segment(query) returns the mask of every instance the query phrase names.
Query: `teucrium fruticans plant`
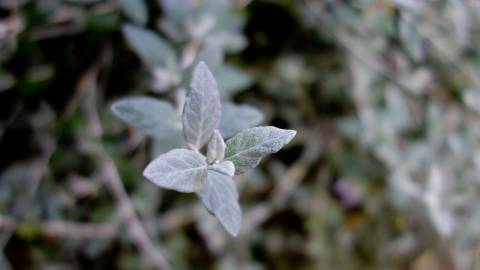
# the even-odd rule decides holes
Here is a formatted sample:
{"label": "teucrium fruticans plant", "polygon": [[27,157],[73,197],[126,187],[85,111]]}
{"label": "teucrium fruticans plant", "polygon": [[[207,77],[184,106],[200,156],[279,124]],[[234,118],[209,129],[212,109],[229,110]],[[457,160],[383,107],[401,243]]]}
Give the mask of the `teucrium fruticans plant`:
{"label": "teucrium fruticans plant", "polygon": [[[172,106],[165,102],[146,97],[127,98],[116,102],[112,107],[113,112],[121,119],[133,125],[147,134],[155,137],[170,136],[181,136],[180,131],[183,130],[186,148],[174,149],[157,157],[147,165],[143,173],[145,177],[158,186],[182,192],[196,192],[210,213],[214,215],[231,235],[236,236],[239,232],[241,220],[241,211],[238,201],[238,194],[233,179],[234,175],[243,173],[255,167],[265,155],[277,152],[285,145],[291,141],[295,135],[297,131],[280,129],[272,126],[267,126],[248,128],[250,125],[248,121],[225,131],[226,136],[231,136],[231,132],[239,127],[246,128],[236,134],[225,142],[219,129],[222,125],[222,113],[232,114],[232,108],[221,106],[217,84],[215,79],[205,63],[200,62],[194,69],[189,91],[186,98],[180,123]],[[236,108],[237,117],[250,116],[247,108]],[[206,157],[201,151],[206,147]],[[231,119],[233,115],[229,115],[227,119]]]}

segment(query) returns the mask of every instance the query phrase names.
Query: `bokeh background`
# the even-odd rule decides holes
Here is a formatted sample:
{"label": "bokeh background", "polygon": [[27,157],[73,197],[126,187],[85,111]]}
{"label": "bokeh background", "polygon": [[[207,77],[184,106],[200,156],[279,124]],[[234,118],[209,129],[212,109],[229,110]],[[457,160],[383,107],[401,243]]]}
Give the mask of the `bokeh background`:
{"label": "bokeh background", "polygon": [[[175,269],[459,269],[480,269],[480,4],[479,0],[54,0],[0,0],[0,269],[165,269],[164,258]],[[298,130],[296,138],[286,148],[264,160],[254,171],[236,177],[244,217],[239,237],[231,238],[193,195],[159,189],[142,177],[141,171],[156,153],[170,149],[173,142],[151,138],[114,117],[109,107],[116,99],[144,94],[174,103],[181,99],[180,89],[188,87],[192,62],[204,59],[214,70],[224,100],[255,107],[265,115],[262,124]],[[138,30],[146,35],[131,33],[126,28]]]}

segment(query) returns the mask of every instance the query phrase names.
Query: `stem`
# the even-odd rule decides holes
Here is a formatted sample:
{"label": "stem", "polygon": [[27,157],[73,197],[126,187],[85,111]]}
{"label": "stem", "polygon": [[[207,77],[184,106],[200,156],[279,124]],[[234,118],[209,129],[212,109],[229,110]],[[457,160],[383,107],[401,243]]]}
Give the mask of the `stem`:
{"label": "stem", "polygon": [[102,147],[100,155],[100,159],[102,164],[102,177],[108,190],[112,195],[116,203],[117,209],[121,218],[125,221],[130,236],[137,247],[141,252],[145,254],[152,264],[156,266],[159,269],[169,270],[171,267],[163,255],[155,246],[147,234],[136,213],[133,205],[124,188],[113,160],[106,153]]}
{"label": "stem", "polygon": [[[117,225],[113,223],[102,223],[98,224],[92,223],[75,222],[59,220],[50,220],[46,221],[42,221],[38,228],[38,233],[42,235],[65,238],[86,239],[113,238],[117,232]],[[28,226],[34,226],[24,222],[20,222],[9,216],[0,215],[0,230],[4,231],[6,230],[12,232],[25,225]]]}
{"label": "stem", "polygon": [[134,207],[124,187],[118,172],[116,165],[103,146],[101,139],[103,135],[103,130],[98,113],[96,91],[97,85],[96,81],[98,72],[98,67],[94,67],[86,72],[80,85],[87,88],[88,93],[85,101],[82,107],[86,116],[87,126],[86,128],[91,137],[95,139],[97,146],[95,150],[100,164],[100,173],[106,187],[111,194],[116,204],[117,210],[121,219],[126,223],[129,235],[134,243],[141,253],[145,254],[151,264],[157,269],[168,270],[172,268],[162,253],[154,244],[146,232],[137,215]]}

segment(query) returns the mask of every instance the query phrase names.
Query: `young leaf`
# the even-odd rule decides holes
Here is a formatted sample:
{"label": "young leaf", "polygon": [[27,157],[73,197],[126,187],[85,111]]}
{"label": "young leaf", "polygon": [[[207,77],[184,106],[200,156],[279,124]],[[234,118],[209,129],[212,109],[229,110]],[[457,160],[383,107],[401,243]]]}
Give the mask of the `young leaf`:
{"label": "young leaf", "polygon": [[119,0],[119,3],[122,10],[128,18],[139,24],[144,25],[146,24],[148,17],[148,12],[146,4],[144,0]]}
{"label": "young leaf", "polygon": [[220,121],[221,112],[220,109],[220,99],[216,82],[213,76],[204,62],[200,62],[194,69],[189,93],[187,95],[182,116],[184,133],[187,143],[194,149],[199,149],[209,141],[215,129],[217,129]]}
{"label": "young leaf", "polygon": [[231,176],[233,177],[235,174],[235,167],[232,161],[223,161],[220,163],[213,164],[209,166],[209,170],[213,170],[226,175]]}
{"label": "young leaf", "polygon": [[202,155],[194,151],[186,149],[174,149],[158,157],[149,163],[142,174],[152,182],[157,185],[164,188],[171,189],[182,192],[194,192],[199,190],[204,186],[207,179],[207,165],[206,158]]}
{"label": "young leaf", "polygon": [[236,174],[241,174],[254,167],[257,166],[263,156],[279,151],[282,147],[291,141],[296,134],[296,131],[280,129],[272,126],[268,126],[264,127],[255,127],[244,130],[226,142],[225,160],[233,161],[236,170]]}
{"label": "young leaf", "polygon": [[215,130],[213,135],[210,140],[207,147],[207,160],[210,164],[214,161],[222,161],[224,157],[225,149],[226,146],[222,136],[219,132],[218,130]]}
{"label": "young leaf", "polygon": [[222,115],[219,129],[221,134],[226,138],[231,137],[241,131],[259,124],[263,121],[264,116],[260,111],[255,108],[248,105],[236,105],[232,103],[223,103],[222,106],[221,115]]}
{"label": "young leaf", "polygon": [[241,221],[241,210],[238,201],[238,194],[232,177],[214,170],[209,169],[207,182],[203,188],[199,191],[197,193],[207,209],[218,219],[223,226],[231,235],[236,236],[239,232]]}
{"label": "young leaf", "polygon": [[176,65],[176,57],[175,52],[171,46],[157,34],[147,29],[130,24],[126,24],[123,28],[124,35],[126,36],[128,42],[142,60],[143,62],[152,67],[170,67]]}
{"label": "young leaf", "polygon": [[121,99],[113,103],[111,109],[116,116],[122,120],[132,125],[147,135],[159,138],[171,137],[172,135],[181,136],[179,121],[176,111],[171,104],[154,98],[138,96],[139,97],[130,97]]}

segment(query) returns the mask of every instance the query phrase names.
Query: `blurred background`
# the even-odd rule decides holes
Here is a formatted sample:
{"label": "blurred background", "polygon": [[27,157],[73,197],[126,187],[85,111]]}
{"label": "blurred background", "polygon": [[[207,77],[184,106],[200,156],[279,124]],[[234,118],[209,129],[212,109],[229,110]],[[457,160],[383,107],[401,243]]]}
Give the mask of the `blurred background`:
{"label": "blurred background", "polygon": [[[0,0],[0,269],[167,269],[166,260],[172,269],[480,269],[480,0],[73,0]],[[236,177],[244,219],[238,237],[230,237],[194,196],[158,188],[142,177],[142,169],[153,157],[172,148],[177,143],[169,137],[144,135],[140,130],[117,119],[109,109],[113,101],[130,96],[146,95],[178,105],[188,86],[192,64],[203,59],[215,73],[223,100],[254,110],[261,124],[298,130],[297,138],[279,153],[269,156],[254,171]]]}

